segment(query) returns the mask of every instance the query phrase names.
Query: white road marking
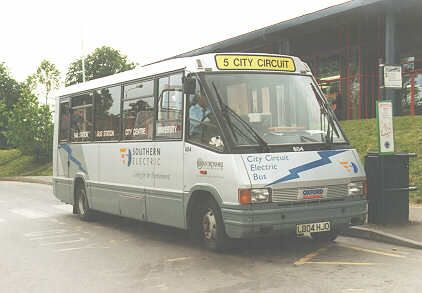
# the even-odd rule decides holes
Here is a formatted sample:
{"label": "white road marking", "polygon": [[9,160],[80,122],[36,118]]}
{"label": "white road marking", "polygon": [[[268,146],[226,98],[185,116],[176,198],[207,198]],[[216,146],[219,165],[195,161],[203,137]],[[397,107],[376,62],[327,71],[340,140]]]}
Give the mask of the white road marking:
{"label": "white road marking", "polygon": [[94,245],[86,245],[88,246],[79,247],[75,247],[60,249],[56,249],[55,252],[65,252],[78,250],[87,249],[107,249],[111,247],[105,247],[107,246],[101,247],[97,247]]}
{"label": "white road marking", "polygon": [[175,262],[187,260],[191,258],[192,257],[178,257],[180,258],[167,259],[167,262]]}
{"label": "white road marking", "polygon": [[36,231],[23,234],[27,237],[40,237],[46,235],[58,234],[67,232],[67,230],[63,229],[52,229],[50,230]]}
{"label": "white road marking", "polygon": [[304,264],[309,264],[328,265],[350,265],[363,266],[378,265],[382,265],[380,264],[365,262],[340,262],[332,261],[334,262],[320,261],[306,261],[308,262],[304,262]]}
{"label": "white road marking", "polygon": [[72,205],[64,204],[60,204],[58,205],[53,205],[54,208],[66,211],[67,212],[73,212],[73,207]]}
{"label": "white road marking", "polygon": [[30,240],[42,240],[56,238],[63,238],[70,237],[79,236],[79,234],[59,234],[57,235],[51,235],[38,237],[30,238]]}
{"label": "white road marking", "polygon": [[79,239],[72,240],[57,242],[41,243],[41,246],[44,246],[59,245],[73,243],[80,242],[86,240],[83,238],[81,238]]}
{"label": "white road marking", "polygon": [[37,211],[29,209],[12,209],[11,212],[22,216],[31,219],[35,219],[48,217],[48,215],[44,213]]}

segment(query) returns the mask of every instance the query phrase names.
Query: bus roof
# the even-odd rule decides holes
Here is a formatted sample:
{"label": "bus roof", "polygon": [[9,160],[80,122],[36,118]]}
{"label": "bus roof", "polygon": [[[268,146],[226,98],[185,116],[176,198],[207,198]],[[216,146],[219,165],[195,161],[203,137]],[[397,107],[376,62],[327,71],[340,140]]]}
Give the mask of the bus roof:
{"label": "bus roof", "polygon": [[76,93],[128,82],[161,74],[185,69],[190,72],[212,72],[227,71],[236,72],[240,71],[259,72],[280,72],[298,74],[311,74],[308,66],[297,57],[282,55],[255,53],[216,53],[214,54],[207,54],[189,57],[171,59],[160,62],[138,67],[134,69],[105,77],[96,79],[62,88],[55,92],[54,96],[58,97],[71,95]]}

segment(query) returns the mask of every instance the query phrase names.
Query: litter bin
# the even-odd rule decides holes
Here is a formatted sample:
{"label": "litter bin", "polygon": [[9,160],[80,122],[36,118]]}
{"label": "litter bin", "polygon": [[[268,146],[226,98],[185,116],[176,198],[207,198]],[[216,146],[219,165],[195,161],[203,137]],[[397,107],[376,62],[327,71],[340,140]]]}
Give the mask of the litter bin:
{"label": "litter bin", "polygon": [[409,187],[409,158],[417,155],[413,153],[396,153],[392,154],[368,153],[365,157],[365,169],[367,177],[368,195],[368,223],[387,225],[385,224],[401,224],[408,223],[409,219],[409,192],[417,189],[414,187]]}

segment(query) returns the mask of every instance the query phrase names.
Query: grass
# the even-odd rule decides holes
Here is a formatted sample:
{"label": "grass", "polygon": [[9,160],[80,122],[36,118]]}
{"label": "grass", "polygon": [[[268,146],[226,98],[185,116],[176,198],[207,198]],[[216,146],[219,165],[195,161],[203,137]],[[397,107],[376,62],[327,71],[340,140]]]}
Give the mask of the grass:
{"label": "grass", "polygon": [[[422,203],[422,116],[406,116],[402,117],[395,117],[394,120],[395,147],[397,152],[405,152],[416,153],[417,157],[410,160],[410,185],[416,186],[418,190],[410,193],[410,198],[412,202],[418,203]],[[365,154],[369,151],[376,151],[378,147],[376,124],[376,119],[368,119],[366,120],[354,120],[342,121],[342,125],[351,143],[357,150],[363,163]]]}
{"label": "grass", "polygon": [[33,156],[23,155],[19,150],[13,149],[7,150],[0,150],[0,177],[21,176],[52,176],[52,166],[51,162],[47,163],[41,163],[37,162]]}

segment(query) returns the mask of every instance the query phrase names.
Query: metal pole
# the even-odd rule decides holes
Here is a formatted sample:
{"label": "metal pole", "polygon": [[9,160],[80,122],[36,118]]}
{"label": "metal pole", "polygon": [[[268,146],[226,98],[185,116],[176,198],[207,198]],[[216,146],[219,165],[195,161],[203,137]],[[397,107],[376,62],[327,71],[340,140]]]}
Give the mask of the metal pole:
{"label": "metal pole", "polygon": [[84,58],[85,60],[84,46],[83,37],[81,41],[82,57],[82,81],[84,82],[86,81],[85,70],[85,62]]}
{"label": "metal pole", "polygon": [[[396,18],[393,1],[390,0],[387,4],[385,19],[385,65],[398,65],[398,60],[397,55],[398,57],[397,47],[396,40],[397,42],[396,33]],[[398,91],[395,89],[385,88],[384,92],[385,94],[383,98],[387,100],[391,100],[393,104],[394,115],[398,115]]]}

